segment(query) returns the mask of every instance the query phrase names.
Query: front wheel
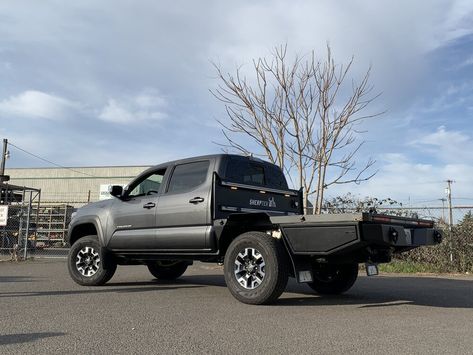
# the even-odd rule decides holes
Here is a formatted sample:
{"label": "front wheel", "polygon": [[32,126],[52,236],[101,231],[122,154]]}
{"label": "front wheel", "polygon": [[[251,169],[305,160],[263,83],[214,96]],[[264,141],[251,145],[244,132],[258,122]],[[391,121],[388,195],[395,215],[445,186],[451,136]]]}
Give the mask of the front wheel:
{"label": "front wheel", "polygon": [[354,285],[358,275],[358,264],[353,263],[351,264],[343,264],[339,265],[327,264],[322,264],[314,266],[312,270],[313,277],[313,281],[307,285],[320,294],[327,294],[332,295],[344,293]]}
{"label": "front wheel", "polygon": [[95,286],[102,285],[109,281],[113,276],[116,270],[117,266],[116,262],[107,257],[96,236],[87,236],[81,238],[75,243],[72,246],[68,255],[68,267],[71,278],[78,284],[86,286]]}
{"label": "front wheel", "polygon": [[251,304],[268,304],[274,302],[283,292],[287,284],[289,272],[287,256],[281,241],[274,238],[266,233],[258,232],[248,232],[239,236],[230,244],[225,255],[224,270],[225,279],[228,289],[235,298],[244,303]]}
{"label": "front wheel", "polygon": [[174,280],[178,278],[183,275],[186,270],[188,266],[188,263],[184,261],[168,260],[161,260],[163,261],[158,261],[146,264],[151,274],[156,278],[162,280]]}

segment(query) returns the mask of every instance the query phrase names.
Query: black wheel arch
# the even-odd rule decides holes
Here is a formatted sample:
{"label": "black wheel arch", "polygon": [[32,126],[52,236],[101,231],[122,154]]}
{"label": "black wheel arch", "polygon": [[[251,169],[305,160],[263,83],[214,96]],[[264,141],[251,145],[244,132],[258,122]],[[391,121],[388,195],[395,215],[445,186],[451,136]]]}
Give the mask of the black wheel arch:
{"label": "black wheel arch", "polygon": [[99,221],[95,219],[86,219],[78,221],[74,221],[74,223],[69,226],[67,239],[68,243],[72,246],[75,242],[81,238],[86,236],[93,235],[97,236],[99,242],[103,247],[103,235],[101,226]]}
{"label": "black wheel arch", "polygon": [[[219,257],[223,258],[225,255],[229,246],[235,238],[247,232],[264,232],[279,229],[279,226],[272,223],[270,217],[267,213],[240,213],[236,214],[233,214],[229,216],[221,233],[218,237],[218,247]],[[283,234],[281,233],[280,239],[289,261],[290,276],[294,277],[296,274],[296,265],[294,257]]]}
{"label": "black wheel arch", "polygon": [[218,238],[218,245],[219,255],[223,257],[232,241],[241,234],[252,231],[265,231],[274,229],[274,225],[271,223],[269,215],[265,213],[236,213],[229,216]]}

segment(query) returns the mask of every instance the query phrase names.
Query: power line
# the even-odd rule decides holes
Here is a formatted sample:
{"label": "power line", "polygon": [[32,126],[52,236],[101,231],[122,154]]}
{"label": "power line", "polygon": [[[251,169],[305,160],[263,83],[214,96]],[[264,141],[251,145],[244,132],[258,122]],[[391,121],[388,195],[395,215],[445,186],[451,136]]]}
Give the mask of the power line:
{"label": "power line", "polygon": [[[409,182],[408,184],[411,185],[418,185],[435,184],[440,184],[444,182],[445,181],[439,180],[433,180],[431,181],[412,182]],[[383,186],[402,186],[406,185],[408,183],[406,182],[399,182],[397,183],[383,183]]]}
{"label": "power line", "polygon": [[438,199],[434,199],[424,200],[412,199],[411,202],[416,203],[421,203],[436,202],[440,200]]}
{"label": "power line", "polygon": [[43,161],[61,168],[69,170],[74,172],[77,173],[93,177],[95,177],[96,176],[83,172],[67,167],[61,165],[53,162],[49,160],[32,153],[22,148],[21,148],[10,142],[8,142],[9,145],[21,151],[34,157]]}

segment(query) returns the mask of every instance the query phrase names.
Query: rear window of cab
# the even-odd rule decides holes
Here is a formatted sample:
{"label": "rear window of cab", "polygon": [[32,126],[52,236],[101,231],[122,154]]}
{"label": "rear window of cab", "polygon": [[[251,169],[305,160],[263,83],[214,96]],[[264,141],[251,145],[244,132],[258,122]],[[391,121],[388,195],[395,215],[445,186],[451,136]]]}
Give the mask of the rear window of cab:
{"label": "rear window of cab", "polygon": [[277,189],[286,189],[288,188],[286,180],[280,168],[274,165],[267,163],[252,160],[242,157],[230,157],[227,162],[225,174],[225,178],[229,181],[248,185],[259,186]]}

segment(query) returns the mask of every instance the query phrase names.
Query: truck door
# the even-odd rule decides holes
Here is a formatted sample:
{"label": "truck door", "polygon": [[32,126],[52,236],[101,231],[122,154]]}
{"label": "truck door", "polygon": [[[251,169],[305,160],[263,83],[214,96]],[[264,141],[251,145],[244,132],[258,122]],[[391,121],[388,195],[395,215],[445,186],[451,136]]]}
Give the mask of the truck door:
{"label": "truck door", "polygon": [[114,230],[109,245],[113,249],[156,249],[156,209],[159,198],[159,194],[166,169],[159,169],[143,176],[132,183],[126,192],[123,199],[115,201],[111,210],[110,216]]}
{"label": "truck door", "polygon": [[202,160],[176,165],[170,175],[166,190],[160,195],[157,208],[157,244],[160,249],[179,249],[184,251],[197,250],[201,251],[208,248],[207,241],[212,231],[210,210],[211,206],[212,170],[214,162],[210,160]]}

